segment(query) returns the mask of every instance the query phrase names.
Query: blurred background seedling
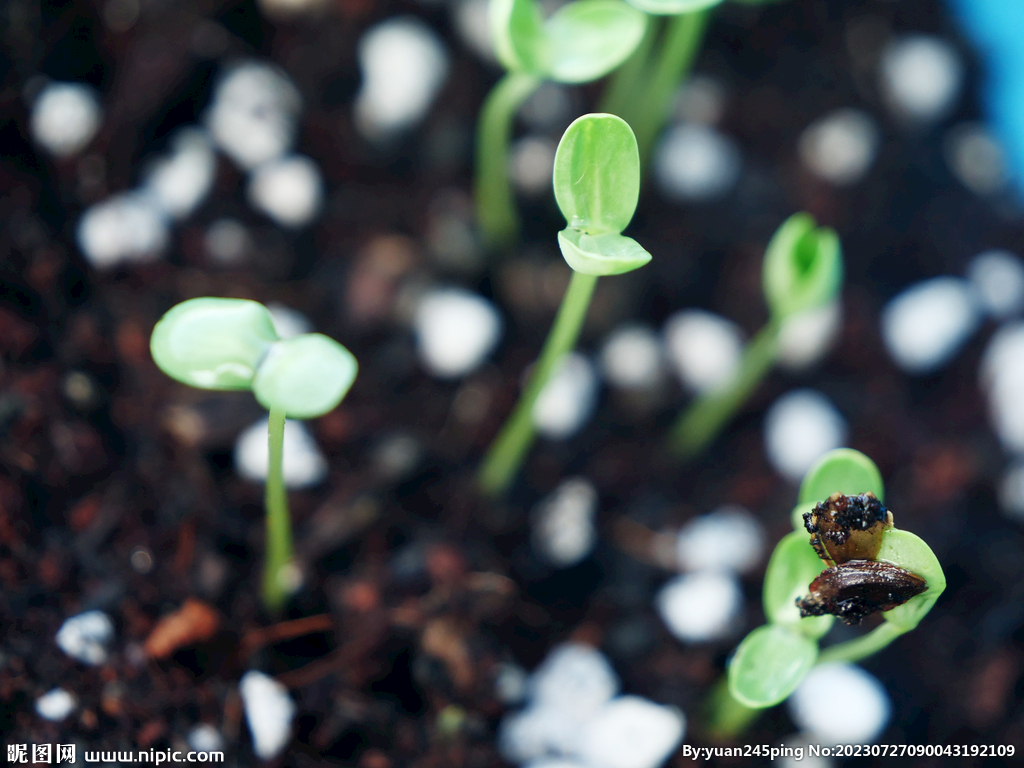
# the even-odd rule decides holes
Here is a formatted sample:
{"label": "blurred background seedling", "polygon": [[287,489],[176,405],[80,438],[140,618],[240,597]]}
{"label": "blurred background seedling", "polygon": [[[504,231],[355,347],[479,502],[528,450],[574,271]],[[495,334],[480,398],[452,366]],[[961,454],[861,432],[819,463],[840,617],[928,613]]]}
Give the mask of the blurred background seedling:
{"label": "blurred background seedling", "polygon": [[508,71],[491,91],[483,104],[477,124],[475,172],[475,192],[477,221],[485,240],[491,245],[499,247],[513,242],[519,231],[519,222],[508,173],[509,147],[513,119],[518,108],[545,80],[567,84],[587,83],[605,76],[629,57],[643,38],[648,20],[644,14],[619,0],[577,0],[562,7],[545,21],[536,0],[490,0],[489,9],[491,35],[497,59]]}
{"label": "blurred background seedling", "polygon": [[777,359],[779,336],[785,323],[798,315],[827,305],[839,295],[843,279],[842,253],[837,233],[829,227],[818,227],[810,214],[798,213],[786,220],[773,236],[766,249],[762,269],[763,292],[769,311],[769,320],[745,347],[735,374],[729,382],[700,396],[688,405],[675,421],[670,434],[670,446],[673,454],[688,460],[699,454],[710,444],[762,381]]}
{"label": "blurred background seedling", "polygon": [[599,276],[625,274],[650,262],[651,255],[634,240],[621,234],[633,217],[639,196],[640,174],[638,149],[632,130],[621,118],[606,114],[589,114],[575,120],[566,130],[557,148],[553,173],[555,197],[568,226],[558,234],[558,242],[563,256],[573,272],[547,340],[519,400],[483,459],[478,476],[478,486],[488,496],[500,496],[512,482],[534,438],[533,410],[539,395],[564,357],[574,348]]}
{"label": "blurred background seedling", "polygon": [[266,609],[279,613],[291,593],[294,555],[288,502],[283,476],[285,418],[306,419],[322,416],[337,406],[351,387],[358,370],[357,360],[343,345],[320,333],[305,333],[283,340],[278,337],[269,310],[257,302],[239,299],[204,297],[181,302],[166,313],[154,327],[150,344],[153,359],[161,370],[175,380],[205,390],[251,390],[259,403],[269,411],[268,441],[269,454],[265,496],[266,526],[266,553],[261,592]]}

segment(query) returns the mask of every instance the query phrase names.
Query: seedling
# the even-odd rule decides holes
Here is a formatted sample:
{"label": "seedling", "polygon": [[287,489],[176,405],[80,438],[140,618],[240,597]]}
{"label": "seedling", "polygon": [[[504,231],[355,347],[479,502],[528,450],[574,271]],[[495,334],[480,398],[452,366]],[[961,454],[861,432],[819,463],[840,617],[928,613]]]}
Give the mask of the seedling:
{"label": "seedling", "polygon": [[283,446],[285,418],[308,419],[324,415],[339,404],[355,380],[358,366],[354,356],[343,346],[323,334],[309,333],[282,340],[277,336],[269,311],[257,302],[238,299],[205,297],[188,300],[173,307],[155,325],[151,339],[151,354],[161,370],[175,380],[205,390],[251,390],[259,403],[269,411],[269,454],[265,498],[267,549],[262,584],[263,602],[269,610],[280,612],[289,594],[289,570],[294,558],[288,501],[283,479]]}
{"label": "seedling", "polygon": [[475,192],[478,223],[485,238],[491,245],[502,246],[515,239],[519,226],[507,169],[512,121],[520,105],[546,80],[569,84],[586,83],[606,75],[630,56],[644,35],[647,19],[643,13],[618,0],[577,0],[562,7],[545,21],[536,0],[491,0],[489,7],[491,33],[496,55],[508,72],[495,86],[483,104],[477,130]]}
{"label": "seedling", "polygon": [[622,274],[636,269],[649,262],[652,256],[634,240],[621,234],[632,218],[638,201],[640,179],[639,158],[636,140],[630,127],[618,117],[605,114],[589,114],[576,119],[563,134],[556,151],[553,180],[556,201],[568,224],[557,236],[562,256],[574,271],[543,349],[520,399],[485,456],[478,475],[479,486],[486,495],[496,496],[502,494],[514,478],[534,437],[532,413],[537,397],[566,353],[574,348],[599,276]]}
{"label": "seedling", "polygon": [[687,459],[694,457],[705,449],[751,394],[773,365],[777,356],[779,334],[785,322],[799,314],[825,305],[834,300],[842,287],[843,266],[840,243],[834,230],[826,227],[817,228],[815,221],[808,213],[798,213],[786,220],[771,239],[766,250],[762,270],[763,290],[769,310],[769,321],[746,346],[734,379],[723,387],[697,397],[677,418],[670,435],[670,447],[677,456]]}
{"label": "seedling", "polygon": [[[768,623],[752,631],[738,646],[728,669],[728,690],[716,692],[711,722],[712,729],[720,733],[739,733],[758,711],[786,700],[814,665],[829,662],[855,662],[883,649],[897,637],[915,628],[935,603],[946,584],[942,568],[928,545],[913,533],[895,528],[892,514],[880,506],[885,493],[879,471],[867,456],[851,449],[838,449],[827,454],[805,475],[793,515],[794,531],[781,540],[771,556],[764,579],[763,604]],[[874,612],[881,612],[883,623],[861,637],[819,649],[819,641],[828,631],[837,616],[852,624]],[[876,508],[861,516],[855,505]]]}

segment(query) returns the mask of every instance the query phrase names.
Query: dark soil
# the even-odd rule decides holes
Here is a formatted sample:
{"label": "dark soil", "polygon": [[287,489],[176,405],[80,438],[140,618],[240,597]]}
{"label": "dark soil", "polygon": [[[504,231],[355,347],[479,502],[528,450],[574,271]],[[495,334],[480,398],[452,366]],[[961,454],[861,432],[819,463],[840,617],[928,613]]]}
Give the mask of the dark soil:
{"label": "dark soil", "polygon": [[[850,444],[879,463],[899,526],[925,537],[945,567],[949,588],[921,626],[864,665],[888,687],[895,708],[883,744],[1013,744],[1024,750],[1024,536],[998,509],[993,488],[1006,459],[989,426],[976,375],[990,325],[940,375],[913,379],[899,372],[880,346],[878,311],[897,290],[924,276],[961,274],[968,258],[988,247],[1018,248],[1024,228],[1019,209],[970,194],[952,178],[942,158],[943,129],[905,133],[887,119],[872,80],[849,55],[844,35],[852,19],[872,15],[893,31],[937,32],[956,42],[970,67],[967,92],[951,121],[980,118],[980,65],[938,2],[795,0],[758,10],[727,3],[716,15],[696,69],[726,82],[731,94],[723,129],[741,143],[746,169],[736,190],[715,204],[679,206],[646,189],[630,233],[655,255],[651,265],[626,277],[603,280],[581,345],[589,350],[621,319],[660,323],[678,308],[704,306],[755,331],[766,318],[758,281],[763,244],[786,215],[804,209],[840,231],[847,263],[844,336],[825,364],[802,376],[773,373],[705,457],[682,469],[662,456],[662,437],[685,396],[677,391],[646,407],[607,391],[590,426],[566,443],[539,442],[506,504],[488,505],[472,493],[473,467],[514,401],[520,372],[539,350],[567,274],[554,244],[561,221],[551,202],[526,205],[527,239],[516,253],[458,272],[432,259],[425,238],[439,199],[469,192],[471,128],[484,93],[498,76],[458,43],[447,8],[432,4],[338,0],[322,19],[270,24],[247,2],[144,3],[140,21],[123,33],[103,26],[103,3],[7,1],[4,11],[0,139],[0,465],[0,727],[6,743],[74,743],[92,749],[170,748],[198,721],[222,729],[231,765],[255,764],[236,686],[244,670],[258,668],[287,684],[298,706],[294,739],[278,765],[354,764],[366,768],[500,765],[493,738],[504,708],[493,692],[498,664],[512,660],[530,669],[567,637],[593,642],[610,655],[627,691],[681,707],[689,717],[688,743],[704,744],[700,709],[736,641],[684,646],[669,634],[652,609],[653,594],[671,574],[633,558],[621,536],[625,517],[657,531],[731,502],[756,511],[774,542],[787,531],[796,490],[768,467],[761,443],[762,412],[784,390],[813,385],[831,398],[851,424]],[[306,581],[283,620],[319,617],[297,627],[263,613],[257,595],[263,544],[261,488],[237,479],[232,468],[233,437],[261,413],[249,395],[189,391],[158,372],[147,351],[152,324],[175,302],[198,295],[240,296],[294,306],[357,354],[361,375],[341,408],[310,425],[332,465],[328,482],[290,496]],[[306,105],[298,148],[320,164],[329,194],[318,224],[292,236],[246,208],[240,174],[222,157],[214,194],[175,233],[166,261],[110,273],[94,271],[75,248],[74,227],[86,205],[136,183],[140,160],[163,147],[172,129],[201,117],[219,63],[245,54],[273,59],[301,89]],[[452,56],[452,75],[423,127],[386,152],[365,144],[351,125],[351,100],[359,85],[354,44],[372,23],[404,12],[426,19],[444,38]],[[462,283],[496,300],[510,322],[494,363],[456,385],[430,379],[417,364],[409,328],[397,321],[404,289],[426,280]],[[106,170],[98,185],[82,186],[77,162],[54,163],[30,144],[24,93],[38,74],[89,81],[101,91],[108,117],[90,149]],[[872,110],[886,134],[870,176],[848,191],[837,191],[807,174],[796,161],[795,142],[808,121],[846,104]],[[592,556],[569,570],[553,571],[530,552],[528,512],[558,481],[575,474],[590,477],[601,494],[602,541]],[[155,624],[193,596],[211,604],[222,618],[216,636],[152,661],[142,649]],[[52,639],[66,617],[90,608],[104,609],[117,625],[109,663],[87,668],[62,654]],[[203,253],[204,227],[227,214],[249,225],[256,248],[243,268],[216,268]],[[395,433],[414,436],[424,448],[420,461],[399,476],[384,471],[381,442]],[[34,713],[35,698],[59,684],[76,695],[80,708],[59,726]],[[794,729],[783,706],[764,714],[739,743],[777,743]],[[748,629],[761,622],[760,572],[746,579]],[[600,90],[579,88],[581,104],[591,107]],[[68,387],[72,374],[84,375],[88,387]],[[921,757],[905,765],[946,764]]]}

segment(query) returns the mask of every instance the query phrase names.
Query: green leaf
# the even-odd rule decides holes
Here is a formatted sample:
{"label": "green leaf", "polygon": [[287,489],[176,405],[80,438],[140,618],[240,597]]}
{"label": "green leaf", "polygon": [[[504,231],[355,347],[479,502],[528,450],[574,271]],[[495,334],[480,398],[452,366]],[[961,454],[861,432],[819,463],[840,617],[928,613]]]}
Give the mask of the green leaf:
{"label": "green leaf", "polygon": [[736,700],[749,707],[764,708],[780,703],[792,693],[813,665],[818,653],[817,643],[785,625],[771,624],[756,628],[741,642],[735,653],[728,670],[729,691]]}
{"label": "green leaf", "polygon": [[548,78],[563,83],[583,83],[602,77],[617,67],[631,55],[639,44],[646,30],[647,15],[618,0],[578,0],[562,7],[544,24],[550,54]]}
{"label": "green leaf", "polygon": [[549,40],[543,28],[543,19],[539,5],[533,0],[490,0],[488,9],[491,34],[496,56],[502,65],[510,70],[545,76],[549,70],[550,52]]}
{"label": "green leaf", "polygon": [[622,274],[639,268],[651,260],[651,254],[644,249],[634,239],[618,234],[611,233],[596,235],[589,235],[576,228],[568,228],[558,233],[558,243],[564,258],[571,268],[580,273],[600,276]]}
{"label": "green leaf", "polygon": [[588,114],[576,119],[565,131],[556,150],[553,173],[553,184],[556,201],[570,228],[578,229],[589,235],[620,234],[632,219],[638,201],[640,181],[639,153],[635,137],[629,125],[619,117],[608,114]]}
{"label": "green leaf", "polygon": [[810,545],[809,534],[805,531],[794,531],[783,538],[776,547],[770,559],[765,575],[763,591],[763,603],[765,615],[770,623],[788,625],[809,638],[816,639],[828,632],[834,620],[830,615],[802,618],[795,603],[796,599],[807,595],[809,584],[823,571],[822,562]]}
{"label": "green leaf", "polygon": [[647,13],[655,15],[675,15],[703,10],[720,4],[723,0],[627,0],[631,5]]}
{"label": "green leaf", "polygon": [[870,491],[880,500],[884,502],[884,485],[880,472],[872,460],[861,452],[848,448],[839,448],[831,451],[822,456],[805,475],[801,484],[798,497],[799,502],[793,513],[793,528],[803,529],[802,513],[811,511],[814,505],[837,492],[847,495],[856,495]]}
{"label": "green leaf", "polygon": [[176,380],[197,388],[220,390],[249,390],[257,368],[273,342],[278,340],[269,311],[257,302],[238,299],[202,297],[182,302],[167,312],[154,327],[150,343],[153,359],[163,372]]}
{"label": "green leaf", "polygon": [[883,613],[883,618],[905,632],[914,629],[927,613],[946,587],[945,577],[939,561],[930,548],[921,538],[910,532],[893,528],[883,532],[881,548],[877,560],[890,562],[925,579],[928,585],[928,589],[897,608]]}
{"label": "green leaf", "polygon": [[274,344],[257,371],[252,388],[257,399],[266,409],[281,408],[289,419],[307,419],[323,415],[338,405],[350,388],[355,378],[358,368],[356,359],[344,346],[323,334],[311,333],[294,337]]}
{"label": "green leaf", "polygon": [[833,299],[841,288],[843,271],[840,243],[835,230],[826,227],[816,228],[815,220],[809,214],[800,213],[792,216],[779,228],[769,243],[764,258],[762,275],[765,297],[774,320],[781,321],[800,312],[824,305]]}

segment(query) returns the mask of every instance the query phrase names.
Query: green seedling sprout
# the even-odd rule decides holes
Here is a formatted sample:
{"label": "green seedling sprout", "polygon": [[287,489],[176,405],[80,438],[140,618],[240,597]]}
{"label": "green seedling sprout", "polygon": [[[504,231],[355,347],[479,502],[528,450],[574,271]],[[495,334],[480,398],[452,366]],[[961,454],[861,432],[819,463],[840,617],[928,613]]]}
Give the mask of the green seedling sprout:
{"label": "green seedling sprout", "polygon": [[802,515],[836,492],[851,496],[871,491],[880,501],[885,498],[881,475],[868,457],[852,449],[837,449],[823,456],[803,479],[793,516],[794,530],[778,543],[768,563],[763,586],[763,605],[767,623],[749,633],[739,645],[728,667],[727,686],[719,686],[712,696],[709,729],[720,736],[737,736],[762,709],[784,702],[814,665],[830,662],[856,662],[885,648],[896,638],[918,626],[945,588],[946,581],[937,557],[923,540],[911,533],[891,526],[882,532],[876,562],[892,564],[926,581],[927,589],[900,605],[882,612],[883,623],[861,637],[819,649],[819,642],[835,622],[832,615],[802,617],[795,601],[807,594],[809,584],[823,572],[823,563],[812,545]]}
{"label": "green seedling sprout", "polygon": [[558,145],[554,162],[553,183],[556,200],[569,225],[557,235],[562,256],[574,271],[546,342],[517,404],[484,458],[478,476],[480,490],[491,497],[501,495],[513,480],[534,437],[532,414],[537,397],[564,356],[574,348],[599,276],[621,274],[637,269],[650,261],[651,255],[634,240],[621,234],[632,218],[638,201],[640,180],[639,158],[636,140],[630,127],[618,117],[605,114],[589,114],[578,118],[567,128]]}
{"label": "green seedling sprout", "polygon": [[785,322],[802,313],[825,305],[834,300],[841,290],[843,273],[841,248],[836,231],[826,227],[818,228],[810,214],[798,213],[786,220],[773,236],[766,249],[762,273],[763,289],[769,312],[769,321],[746,346],[734,378],[722,387],[699,396],[678,417],[670,432],[670,447],[675,455],[685,459],[694,457],[705,449],[755,389],[773,365],[777,356],[779,334]]}
{"label": "green seedling sprout", "polygon": [[479,117],[476,141],[475,196],[478,223],[485,240],[493,246],[503,246],[515,239],[519,225],[508,173],[509,145],[514,115],[522,103],[546,80],[569,84],[586,83],[606,75],[629,57],[644,35],[647,20],[645,14],[618,0],[577,0],[562,7],[545,21],[536,0],[489,0],[489,19],[496,56],[507,72],[486,98]]}
{"label": "green seedling sprout", "polygon": [[269,455],[265,496],[267,548],[262,583],[263,602],[270,611],[280,612],[290,593],[288,571],[294,559],[290,517],[283,477],[283,447],[285,418],[308,419],[326,414],[341,402],[355,379],[358,367],[354,356],[342,345],[323,334],[309,333],[282,340],[277,335],[269,311],[261,304],[248,300],[206,297],[188,300],[173,307],[155,325],[151,338],[151,353],[158,367],[171,378],[193,387],[212,390],[249,390],[269,413]]}

